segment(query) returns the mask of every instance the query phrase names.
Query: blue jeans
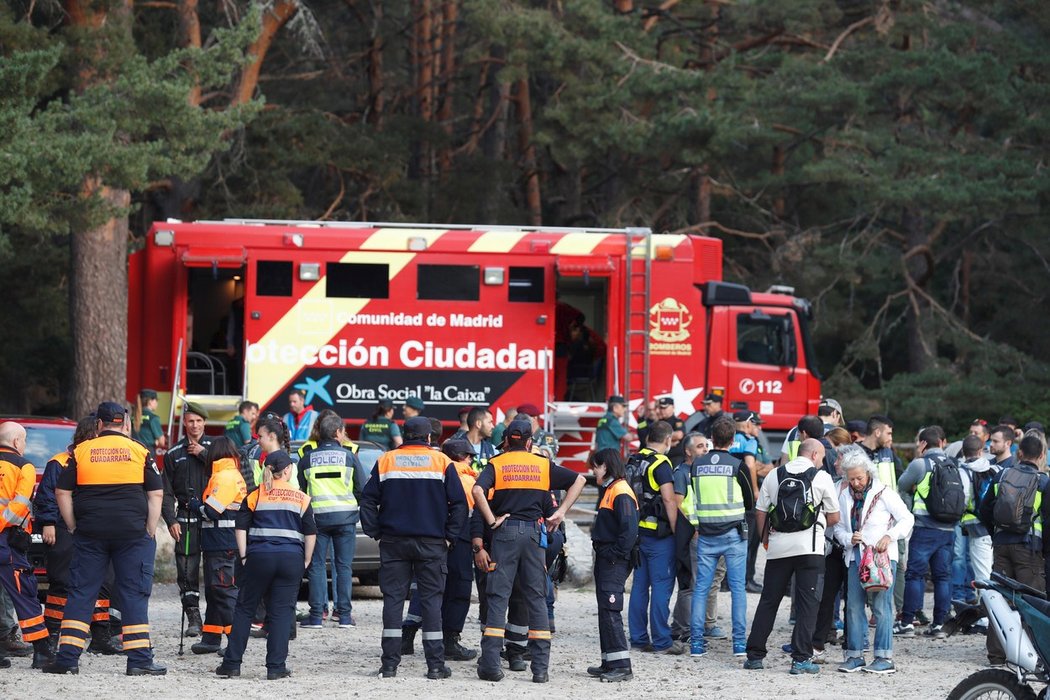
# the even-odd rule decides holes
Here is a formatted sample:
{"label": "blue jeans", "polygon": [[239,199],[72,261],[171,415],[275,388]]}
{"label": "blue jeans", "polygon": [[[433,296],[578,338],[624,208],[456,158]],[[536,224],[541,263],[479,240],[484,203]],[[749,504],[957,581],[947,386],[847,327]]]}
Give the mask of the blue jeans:
{"label": "blue jeans", "polygon": [[327,586],[326,555],[330,543],[333,548],[333,553],[335,612],[338,617],[349,617],[351,612],[352,574],[351,566],[356,546],[355,524],[318,528],[316,544],[308,571],[310,616],[320,618],[327,599]]}
{"label": "blue jeans", "polygon": [[961,527],[957,526],[955,530],[955,537],[953,551],[952,576],[952,599],[965,601],[974,599],[976,595],[975,590],[970,584],[974,579],[973,571],[970,565],[969,544],[971,538],[963,535]]}
{"label": "blue jeans", "polygon": [[732,598],[732,621],[733,643],[743,645],[746,641],[746,606],[745,575],[747,563],[748,539],[742,539],[738,531],[734,529],[720,535],[699,535],[697,539],[697,560],[696,579],[693,589],[691,616],[691,640],[703,640],[706,624],[707,600],[719,559],[724,555],[726,563],[726,575]]}
{"label": "blue jeans", "polygon": [[[863,658],[868,635],[868,622],[865,608],[867,597],[859,576],[859,552],[854,547],[854,557],[848,571],[847,620],[847,643],[844,652],[845,659],[856,658]],[[892,630],[894,621],[893,606],[893,588],[892,583],[888,589],[875,594],[872,601],[872,608],[876,622],[874,648],[874,658],[892,659]],[[895,580],[896,572],[896,562],[891,561],[891,570]],[[895,547],[895,542],[889,545]]]}
{"label": "blue jeans", "polygon": [[934,606],[933,625],[941,625],[949,613],[951,590],[951,569],[954,540],[954,532],[927,527],[915,527],[909,543],[909,554],[905,579],[904,603],[901,619],[902,624],[911,624],[916,613],[923,608],[926,575],[929,571],[934,582]]}
{"label": "blue jeans", "polygon": [[660,538],[642,535],[640,539],[641,563],[635,570],[628,612],[631,645],[644,646],[650,643],[650,628],[652,633],[651,642],[654,650],[659,651],[670,647],[672,643],[669,620],[670,614],[670,600],[674,586],[675,537]]}

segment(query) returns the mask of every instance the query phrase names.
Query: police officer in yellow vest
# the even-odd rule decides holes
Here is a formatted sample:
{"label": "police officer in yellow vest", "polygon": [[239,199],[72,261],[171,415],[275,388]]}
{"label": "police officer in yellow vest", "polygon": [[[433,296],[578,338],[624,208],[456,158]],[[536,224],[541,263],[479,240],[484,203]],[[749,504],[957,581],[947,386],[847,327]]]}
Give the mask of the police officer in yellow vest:
{"label": "police officer in yellow vest", "polygon": [[626,579],[630,571],[630,560],[638,535],[638,511],[637,498],[625,478],[625,470],[618,448],[605,448],[592,454],[589,463],[600,489],[599,506],[591,531],[592,544],[595,551],[594,574],[601,653],[601,665],[588,668],[588,674],[599,677],[603,682],[620,682],[632,679],[630,653],[622,621],[623,599]]}
{"label": "police officer in yellow vest", "polygon": [[319,442],[299,463],[298,478],[300,488],[310,496],[317,527],[317,542],[308,572],[310,591],[310,615],[300,626],[307,628],[321,628],[327,590],[326,553],[331,542],[334,554],[333,563],[336,570],[335,610],[340,628],[352,628],[351,609],[351,567],[356,545],[356,525],[359,519],[358,501],[364,482],[362,466],[353,452],[342,445],[346,438],[345,424],[339,416],[328,414],[318,422]]}
{"label": "police officer in yellow vest", "polygon": [[[529,453],[533,442],[531,422],[514,419],[503,435],[506,452],[491,458],[472,489],[476,510],[493,532],[491,558],[496,568],[487,576],[488,607],[477,674],[483,680],[498,681],[503,678],[499,660],[506,630],[508,601],[516,578],[526,598],[529,612],[528,648],[531,655],[533,682],[547,683],[551,636],[546,605],[546,583],[544,550],[541,542],[547,540],[541,529],[553,530],[562,522],[568,510],[577,499],[585,483],[583,476],[555,464],[550,459]],[[544,521],[544,512],[550,501],[550,490],[567,490],[567,494],[557,510]],[[494,490],[490,503],[488,496],[489,488]]]}
{"label": "police officer in yellow vest", "polygon": [[748,535],[745,522],[746,511],[754,507],[751,477],[742,461],[729,453],[736,429],[735,422],[725,416],[712,424],[713,451],[694,459],[692,467],[692,488],[697,526],[697,571],[693,592],[690,655],[699,657],[708,651],[704,636],[708,592],[711,586],[718,561],[723,556],[726,562],[726,574],[732,598],[732,631],[734,656],[743,656],[746,652],[746,602],[745,579]]}
{"label": "police officer in yellow vest", "polygon": [[678,509],[674,495],[672,466],[666,455],[672,440],[672,426],[665,421],[656,421],[649,430],[646,446],[630,457],[627,464],[627,474],[640,505],[639,542],[640,562],[635,572],[628,612],[631,645],[659,653],[679,655],[685,652],[684,645],[671,639],[670,622],[670,599],[674,588],[675,550],[675,531]]}

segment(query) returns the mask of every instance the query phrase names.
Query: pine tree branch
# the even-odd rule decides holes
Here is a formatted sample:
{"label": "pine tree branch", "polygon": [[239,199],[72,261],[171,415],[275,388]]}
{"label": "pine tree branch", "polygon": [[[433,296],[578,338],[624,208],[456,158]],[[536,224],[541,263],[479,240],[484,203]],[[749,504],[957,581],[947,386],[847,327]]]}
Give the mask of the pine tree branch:
{"label": "pine tree branch", "polygon": [[875,22],[875,17],[871,16],[853,23],[846,28],[835,40],[832,44],[828,52],[822,60],[823,63],[828,63],[838,50],[844,40],[851,34],[861,28]]}

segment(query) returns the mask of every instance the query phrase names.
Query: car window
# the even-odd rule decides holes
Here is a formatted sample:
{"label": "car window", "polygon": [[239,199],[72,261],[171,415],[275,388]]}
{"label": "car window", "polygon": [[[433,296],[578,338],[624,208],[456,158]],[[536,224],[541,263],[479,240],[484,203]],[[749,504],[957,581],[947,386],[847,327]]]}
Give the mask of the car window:
{"label": "car window", "polygon": [[383,450],[379,449],[362,446],[357,453],[358,458],[366,472],[370,475],[379,458],[383,454]]}
{"label": "car window", "polygon": [[23,456],[35,466],[38,472],[42,471],[47,463],[53,456],[66,450],[71,442],[74,431],[74,426],[40,426],[24,425],[27,433],[25,452]]}

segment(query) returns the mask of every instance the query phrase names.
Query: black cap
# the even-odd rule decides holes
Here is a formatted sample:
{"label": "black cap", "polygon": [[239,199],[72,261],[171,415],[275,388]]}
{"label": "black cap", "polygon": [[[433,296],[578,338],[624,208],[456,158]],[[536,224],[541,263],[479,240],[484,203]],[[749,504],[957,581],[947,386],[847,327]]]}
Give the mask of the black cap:
{"label": "black cap", "polygon": [[265,466],[274,473],[278,473],[293,463],[293,461],[286,451],[279,450],[268,454],[265,460]]}
{"label": "black cap", "polygon": [[431,422],[429,418],[422,416],[417,416],[407,419],[403,426],[403,432],[407,440],[422,440],[431,434],[432,430]]}
{"label": "black cap", "polygon": [[704,399],[704,403],[712,402],[721,404],[723,401],[723,397],[720,395],[712,393],[708,393]]}
{"label": "black cap", "polygon": [[405,405],[413,408],[418,411],[423,411],[425,408],[425,403],[418,396],[410,395],[405,400]]}
{"label": "black cap", "polygon": [[849,432],[855,432],[867,436],[867,421],[861,420],[852,420],[847,422],[846,429]]}
{"label": "black cap", "polygon": [[617,395],[613,395],[608,398],[608,404],[614,404],[627,405],[627,401],[625,400],[623,396]]}
{"label": "black cap", "polygon": [[461,407],[457,413],[457,416],[461,418],[466,415],[470,413],[475,408],[472,406],[465,406]]}
{"label": "black cap", "polygon": [[761,425],[763,421],[758,413],[750,410],[738,410],[732,414],[735,421],[740,422],[749,421],[757,425]]}
{"label": "black cap", "polygon": [[662,396],[657,399],[657,404],[660,406],[674,406],[674,399],[670,396]]}
{"label": "black cap", "polygon": [[469,441],[465,439],[460,439],[450,439],[445,441],[442,446],[442,452],[451,459],[459,459],[465,456],[472,456],[476,454],[473,447]]}
{"label": "black cap", "polygon": [[1023,430],[1026,432],[1030,430],[1035,430],[1044,433],[1046,432],[1042,423],[1037,421],[1030,421],[1024,425]]}
{"label": "black cap", "polygon": [[393,402],[389,399],[381,399],[378,403],[379,408],[385,411],[393,408]]}
{"label": "black cap", "polygon": [[513,420],[507,428],[504,434],[505,438],[512,438],[516,440],[524,440],[532,437],[532,427],[531,422],[523,420]]}
{"label": "black cap", "polygon": [[149,400],[158,399],[158,394],[156,390],[150,389],[142,389],[139,393],[141,398],[144,400]]}
{"label": "black cap", "polygon": [[96,409],[94,414],[96,418],[104,423],[123,423],[125,417],[127,413],[126,409],[120,404],[108,401],[100,403]]}

